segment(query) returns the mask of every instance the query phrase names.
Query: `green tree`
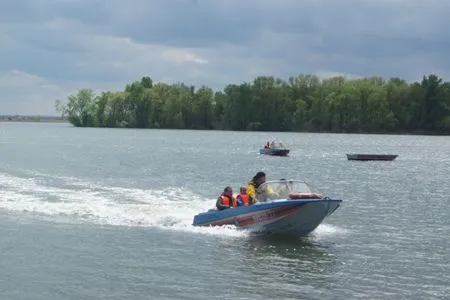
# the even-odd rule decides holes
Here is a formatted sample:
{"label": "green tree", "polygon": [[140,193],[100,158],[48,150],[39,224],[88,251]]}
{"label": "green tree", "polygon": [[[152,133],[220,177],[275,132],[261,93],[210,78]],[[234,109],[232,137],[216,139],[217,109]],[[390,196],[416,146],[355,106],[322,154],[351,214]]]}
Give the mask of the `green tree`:
{"label": "green tree", "polygon": [[433,74],[423,77],[421,81],[409,83],[399,78],[384,79],[376,76],[356,79],[349,79],[339,76],[321,80],[316,75],[301,74],[295,77],[289,77],[287,81],[271,76],[258,76],[253,81],[226,85],[222,91],[215,91],[203,85],[197,89],[193,86],[182,83],[171,84],[159,83],[154,84],[151,78],[147,76],[126,85],[123,91],[105,91],[97,96],[89,89],[80,89],[76,95],[69,95],[67,104],[62,104],[60,100],[55,101],[55,109],[75,126],[153,128],[202,129],[258,130],[267,131],[356,132],[419,132],[450,133],[450,83]]}

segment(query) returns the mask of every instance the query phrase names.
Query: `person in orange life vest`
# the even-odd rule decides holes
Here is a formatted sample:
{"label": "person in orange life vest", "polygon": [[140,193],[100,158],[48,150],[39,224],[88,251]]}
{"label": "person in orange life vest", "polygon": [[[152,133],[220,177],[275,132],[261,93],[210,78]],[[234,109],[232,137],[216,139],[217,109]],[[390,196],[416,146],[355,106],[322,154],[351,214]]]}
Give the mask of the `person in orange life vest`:
{"label": "person in orange life vest", "polygon": [[238,195],[236,196],[237,206],[248,206],[249,204],[249,196],[247,193],[247,188],[245,187],[240,187],[240,191]]}
{"label": "person in orange life vest", "polygon": [[236,199],[234,198],[232,188],[229,186],[227,186],[219,197],[216,202],[216,206],[218,210],[222,210],[233,207],[236,207]]}

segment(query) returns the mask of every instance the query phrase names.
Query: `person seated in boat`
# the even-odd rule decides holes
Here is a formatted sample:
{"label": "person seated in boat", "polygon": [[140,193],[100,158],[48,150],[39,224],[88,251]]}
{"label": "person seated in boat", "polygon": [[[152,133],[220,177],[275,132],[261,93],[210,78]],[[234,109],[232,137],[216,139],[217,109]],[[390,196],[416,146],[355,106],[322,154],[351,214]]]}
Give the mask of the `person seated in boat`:
{"label": "person seated in boat", "polygon": [[233,192],[231,187],[229,186],[227,186],[219,197],[216,202],[216,206],[218,210],[222,210],[233,207],[236,207],[237,205],[235,197],[233,196]]}
{"label": "person seated in boat", "polygon": [[238,195],[236,197],[237,206],[248,206],[249,204],[249,196],[247,193],[247,188],[245,187],[240,187],[240,191]]}
{"label": "person seated in boat", "polygon": [[[247,185],[247,193],[249,197],[249,205],[251,205],[257,202],[257,190],[261,184],[265,183],[266,181],[266,177],[265,172],[261,171],[257,173]],[[268,184],[265,191],[264,190],[265,195],[273,195],[275,194],[272,189]]]}
{"label": "person seated in boat", "polygon": [[285,197],[287,198],[291,190],[289,186],[288,181],[285,181],[287,180],[283,178],[281,179],[279,184],[275,190],[275,193],[280,196],[284,198]]}
{"label": "person seated in boat", "polygon": [[268,140],[264,147],[266,149],[270,149],[270,144]]}

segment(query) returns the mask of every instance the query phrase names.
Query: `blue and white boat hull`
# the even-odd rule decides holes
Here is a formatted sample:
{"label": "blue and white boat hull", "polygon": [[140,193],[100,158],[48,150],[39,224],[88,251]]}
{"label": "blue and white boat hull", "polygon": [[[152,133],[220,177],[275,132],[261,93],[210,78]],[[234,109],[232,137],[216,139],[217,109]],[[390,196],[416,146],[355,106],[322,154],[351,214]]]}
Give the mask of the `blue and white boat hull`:
{"label": "blue and white boat hull", "polygon": [[233,225],[239,228],[247,229],[253,232],[260,232],[270,234],[280,234],[300,236],[307,235],[318,227],[325,218],[333,213],[340,205],[342,200],[326,199],[314,199],[276,200],[268,202],[261,202],[250,206],[233,208],[220,211],[214,210],[196,215],[193,222],[193,226],[210,226]]}

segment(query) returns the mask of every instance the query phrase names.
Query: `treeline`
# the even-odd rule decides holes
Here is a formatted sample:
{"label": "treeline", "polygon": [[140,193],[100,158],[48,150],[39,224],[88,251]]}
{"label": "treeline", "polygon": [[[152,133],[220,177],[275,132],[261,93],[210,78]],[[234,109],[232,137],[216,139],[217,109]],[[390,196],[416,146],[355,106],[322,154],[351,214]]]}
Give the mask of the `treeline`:
{"label": "treeline", "polygon": [[116,92],[106,91],[96,96],[91,89],[80,89],[77,94],[69,96],[67,104],[56,101],[56,109],[75,126],[86,127],[118,127],[143,128],[250,130],[259,131],[283,131],[389,133],[399,132],[450,133],[450,82],[445,82],[436,75],[424,76],[421,82],[408,83],[400,78],[385,79],[377,77],[350,80],[343,77],[323,79],[313,75],[301,75],[284,81],[273,77],[258,77],[251,82],[227,85],[223,90],[216,92],[205,86],[197,88],[180,83],[174,84],[159,83],[153,84],[151,77],[144,77],[140,80],[127,85],[123,91]]}
{"label": "treeline", "polygon": [[0,121],[21,122],[62,122],[66,121],[64,119],[60,117],[50,116],[30,115],[0,115]]}

